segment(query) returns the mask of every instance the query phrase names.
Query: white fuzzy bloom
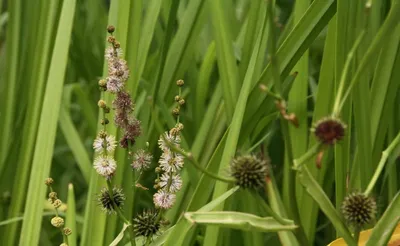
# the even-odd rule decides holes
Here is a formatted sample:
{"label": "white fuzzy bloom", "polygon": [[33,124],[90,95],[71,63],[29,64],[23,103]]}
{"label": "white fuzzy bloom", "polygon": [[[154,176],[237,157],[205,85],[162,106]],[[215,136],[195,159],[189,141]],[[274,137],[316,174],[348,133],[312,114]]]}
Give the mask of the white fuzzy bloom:
{"label": "white fuzzy bloom", "polygon": [[166,189],[168,185],[169,182],[169,192],[175,193],[178,191],[182,188],[182,181],[181,177],[177,174],[172,174],[172,176],[167,173],[163,173],[160,179],[160,180],[159,184],[161,188]]}
{"label": "white fuzzy bloom", "polygon": [[153,199],[153,201],[156,207],[164,209],[168,209],[172,207],[174,204],[176,199],[176,195],[174,194],[169,193],[163,190],[159,190],[158,192],[154,194]]}
{"label": "white fuzzy bloom", "polygon": [[115,60],[114,59],[122,56],[123,54],[122,49],[120,48],[115,49],[111,46],[110,46],[106,48],[105,53],[105,58],[109,61]]}
{"label": "white fuzzy bloom", "polygon": [[151,163],[152,159],[153,158],[151,154],[142,149],[140,149],[134,154],[134,158],[132,164],[131,163],[132,168],[138,171],[140,171],[148,169]]}
{"label": "white fuzzy bloom", "polygon": [[128,80],[130,73],[129,69],[125,60],[121,59],[116,59],[109,63],[109,74],[115,76],[119,77],[122,81],[124,81]]}
{"label": "white fuzzy bloom", "polygon": [[113,158],[112,156],[100,156],[96,158],[94,162],[94,167],[97,173],[102,176],[106,178],[110,178],[115,172],[117,167],[116,162]]}
{"label": "white fuzzy bloom", "polygon": [[[169,142],[179,147],[181,140],[179,135],[173,135],[168,132],[165,132],[164,135],[165,139]],[[161,150],[166,151],[170,151],[170,149],[162,136],[161,135],[158,141],[159,146]]]}
{"label": "white fuzzy bloom", "polygon": [[174,172],[174,173],[181,169],[183,167],[184,161],[183,156],[177,153],[170,152],[166,151],[161,156],[159,160],[159,164],[162,170],[169,173],[170,172]]}
{"label": "white fuzzy bloom", "polygon": [[107,91],[108,91],[115,94],[116,93],[122,91],[124,86],[124,82],[119,77],[115,76],[109,76],[111,77],[107,77]]}
{"label": "white fuzzy bloom", "polygon": [[104,148],[105,150],[106,148],[107,152],[113,152],[115,149],[117,145],[117,141],[116,141],[114,136],[110,135],[109,134],[106,138],[102,138],[99,136],[94,140],[93,147],[95,151],[95,152],[102,153],[104,152]]}

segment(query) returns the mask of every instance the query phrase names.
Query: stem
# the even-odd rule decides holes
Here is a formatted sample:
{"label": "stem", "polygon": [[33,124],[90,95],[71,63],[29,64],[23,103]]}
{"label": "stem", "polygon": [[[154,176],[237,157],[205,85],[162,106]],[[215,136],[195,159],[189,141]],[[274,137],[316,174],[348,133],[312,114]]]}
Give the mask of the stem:
{"label": "stem", "polygon": [[382,156],[378,165],[377,169],[376,169],[372,178],[367,188],[364,193],[367,197],[370,194],[374,187],[385,165],[385,164],[393,151],[399,144],[400,142],[400,131],[399,133],[389,146],[387,149],[382,152]]}
{"label": "stem", "polygon": [[358,245],[360,232],[361,229],[358,225],[355,229],[354,234],[354,238],[357,245]]}
{"label": "stem", "polygon": [[266,211],[269,215],[270,215],[277,221],[283,225],[288,225],[293,223],[293,221],[283,218],[270,207],[267,203],[258,193],[256,195],[255,193],[250,191],[250,193],[254,196],[256,200],[260,200],[264,202],[261,203],[261,205]]}
{"label": "stem", "polygon": [[[128,227],[131,227],[132,225],[128,219],[124,216],[121,210],[116,204],[114,200],[113,192],[110,180],[107,180],[107,186],[110,196],[110,198],[113,204],[113,206],[118,215],[124,222],[124,223],[128,225]],[[131,245],[133,246],[137,245],[135,243],[135,236],[133,232],[132,228],[127,228],[129,232],[130,236]]]}
{"label": "stem", "polygon": [[[267,5],[267,13],[269,20],[269,25],[270,56],[270,62],[272,70],[275,88],[279,98],[281,94],[281,83],[279,63],[276,56],[276,44],[275,35],[274,14],[274,8],[272,0],[268,0]],[[288,192],[289,195],[292,199],[292,204],[290,207],[292,216],[295,223],[300,226],[295,230],[295,234],[301,245],[309,245],[308,240],[301,222],[299,213],[298,208],[296,196],[296,174],[293,170],[289,170],[288,175],[288,179],[290,183],[288,186],[289,187]],[[281,115],[280,120],[282,131],[284,137],[285,149],[286,153],[291,163],[293,160],[293,155],[291,145],[291,139],[290,139],[288,123]]]}
{"label": "stem", "polygon": [[210,172],[200,165],[191,153],[187,153],[184,151],[180,149],[170,142],[162,135],[162,136],[164,140],[167,144],[173,151],[178,153],[182,155],[192,163],[196,169],[197,169],[210,177],[223,182],[230,183],[234,183],[235,181],[236,180],[232,178],[222,177],[216,174]]}
{"label": "stem", "polygon": [[343,98],[343,95],[345,83],[347,79],[351,62],[356,51],[361,41],[365,35],[365,31],[363,30],[360,34],[355,43],[349,52],[341,75],[341,78],[336,98],[335,99],[333,110],[333,115],[334,117],[338,117],[345,101],[346,101],[348,95],[351,90],[354,83],[348,87],[345,95]]}
{"label": "stem", "polygon": [[313,145],[307,152],[300,157],[294,160],[293,161],[294,167],[292,168],[296,169],[299,169],[301,166],[302,165],[316,154],[319,152],[320,148],[323,145],[320,143],[316,143],[318,144]]}

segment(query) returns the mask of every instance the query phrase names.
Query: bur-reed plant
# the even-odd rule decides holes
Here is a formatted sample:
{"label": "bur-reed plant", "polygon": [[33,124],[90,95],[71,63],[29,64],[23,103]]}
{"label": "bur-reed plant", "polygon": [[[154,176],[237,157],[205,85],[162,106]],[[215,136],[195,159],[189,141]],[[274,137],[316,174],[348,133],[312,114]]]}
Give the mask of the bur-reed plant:
{"label": "bur-reed plant", "polygon": [[[395,244],[399,236],[399,128],[400,4],[398,0],[362,1],[334,0],[248,0],[92,1],[38,1],[0,1],[0,170],[1,181],[0,237],[4,245],[183,245],[286,245],[382,245]],[[50,186],[58,195],[49,202],[44,181],[48,176],[56,181]],[[71,227],[72,234],[67,237],[50,223],[55,216],[53,225]]]}

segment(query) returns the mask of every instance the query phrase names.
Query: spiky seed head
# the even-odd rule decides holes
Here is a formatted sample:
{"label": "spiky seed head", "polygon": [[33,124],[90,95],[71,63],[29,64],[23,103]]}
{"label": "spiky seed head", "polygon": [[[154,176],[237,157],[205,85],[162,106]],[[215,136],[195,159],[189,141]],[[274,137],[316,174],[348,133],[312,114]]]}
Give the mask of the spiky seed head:
{"label": "spiky seed head", "polygon": [[[98,202],[98,203],[102,208],[103,211],[109,214],[117,212],[115,211],[116,207],[115,208],[114,204],[115,203],[116,206],[120,208],[123,206],[125,200],[125,196],[123,193],[122,189],[119,189],[115,187],[112,190],[113,196],[113,201],[111,197],[111,196],[108,189],[107,188],[103,188],[97,198]],[[113,202],[114,199],[114,203],[113,203]]]}
{"label": "spiky seed head", "polygon": [[47,186],[51,186],[54,182],[54,180],[50,177],[48,178],[46,178],[45,183]]}
{"label": "spiky seed head", "polygon": [[341,206],[342,213],[346,221],[351,225],[359,227],[362,227],[372,222],[375,218],[377,208],[375,200],[371,197],[365,195],[365,194],[358,192],[353,192],[346,196]]}
{"label": "spiky seed head", "polygon": [[107,32],[111,34],[115,31],[115,27],[113,25],[109,25],[107,28]]}
{"label": "spiky seed head", "polygon": [[152,210],[147,210],[149,211],[144,211],[133,219],[133,227],[135,232],[137,236],[151,237],[155,235],[159,232],[161,225],[160,221],[158,218],[158,214],[157,212]]}
{"label": "spiky seed head", "polygon": [[70,228],[66,227],[63,229],[63,234],[67,236],[71,235],[72,231]]}
{"label": "spiky seed head", "polygon": [[344,138],[346,126],[341,120],[331,117],[327,117],[318,121],[311,130],[313,131],[315,135],[321,143],[329,145],[332,145]]}
{"label": "spiky seed head", "polygon": [[232,177],[234,177],[236,181],[236,184],[243,188],[251,188],[256,189],[264,186],[265,180],[266,175],[267,177],[268,171],[268,160],[263,160],[253,155],[247,155],[245,156],[241,156],[234,158],[231,162],[230,169]]}
{"label": "spiky seed head", "polygon": [[54,227],[59,228],[61,228],[64,224],[64,219],[60,217],[56,216],[57,217],[53,217],[51,220],[51,223]]}

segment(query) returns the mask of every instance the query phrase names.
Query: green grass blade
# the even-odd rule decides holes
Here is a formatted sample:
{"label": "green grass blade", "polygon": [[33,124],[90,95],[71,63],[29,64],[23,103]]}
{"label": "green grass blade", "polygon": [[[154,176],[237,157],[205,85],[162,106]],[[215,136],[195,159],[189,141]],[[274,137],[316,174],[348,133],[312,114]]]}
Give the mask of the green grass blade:
{"label": "green grass blade", "polygon": [[236,64],[236,60],[234,55],[233,44],[233,35],[228,25],[228,15],[222,1],[217,1],[211,0],[209,3],[211,12],[211,16],[214,29],[213,28],[213,33],[215,37],[217,59],[218,63],[219,70],[221,74],[221,80],[223,88],[223,94],[225,102],[228,119],[231,119],[233,114],[235,102],[239,94],[239,88],[240,84],[238,80],[239,76],[238,70]]}
{"label": "green grass blade", "polygon": [[[221,159],[221,164],[219,169],[219,173],[223,174],[228,166],[232,157],[234,157],[236,150],[237,145],[239,138],[240,132],[248,98],[252,84],[253,75],[256,62],[258,57],[263,28],[258,37],[257,44],[254,49],[252,55],[246,75],[244,79],[243,85],[241,89],[239,97],[237,101],[235,110],[230,127],[229,133],[227,137],[227,141],[225,145],[224,152]],[[207,229],[205,237],[205,245],[216,245],[217,239],[218,241],[219,228],[211,227]],[[224,193],[228,189],[228,184],[219,182],[217,182],[214,189],[213,198],[217,197]],[[218,206],[217,210],[223,210],[224,205],[223,203]]]}
{"label": "green grass blade", "polygon": [[43,207],[42,200],[34,198],[45,196],[46,187],[43,183],[45,179],[50,173],[51,162],[57,125],[58,116],[62,95],[62,91],[66,67],[72,27],[75,10],[75,0],[64,1],[59,22],[51,64],[49,72],[40,120],[38,132],[38,137],[36,143],[28,192],[27,193],[27,200],[30,201],[25,208],[24,220],[21,232],[20,245],[38,244],[40,231],[36,229],[41,227],[41,214]]}
{"label": "green grass blade", "polygon": [[78,133],[73,123],[68,110],[63,103],[60,109],[59,122],[60,128],[77,162],[79,169],[80,169],[85,180],[88,184],[90,181],[91,161],[83,143],[80,138]]}
{"label": "green grass blade", "polygon": [[282,225],[271,217],[259,217],[252,214],[243,213],[239,212],[221,211],[222,212],[186,212],[183,216],[192,223],[208,225],[215,225],[223,227],[248,231],[272,232],[286,230],[293,230],[298,226],[294,225]]}
{"label": "green grass blade", "polygon": [[72,232],[72,233],[68,238],[68,245],[71,246],[77,246],[77,240],[79,232],[77,229],[76,224],[76,203],[75,199],[74,188],[72,184],[69,184],[68,187],[67,209],[66,216],[66,227],[70,228]]}
{"label": "green grass blade", "polygon": [[301,170],[299,171],[298,176],[302,184],[306,189],[306,190],[318,204],[320,208],[330,220],[337,231],[338,231],[339,235],[343,237],[350,246],[356,245],[353,238],[351,234],[332,204],[327,196],[308,170],[306,166],[303,166]]}
{"label": "green grass blade", "polygon": [[397,225],[400,220],[400,192],[398,192],[383,215],[374,228],[365,246],[387,245],[390,238]]}

